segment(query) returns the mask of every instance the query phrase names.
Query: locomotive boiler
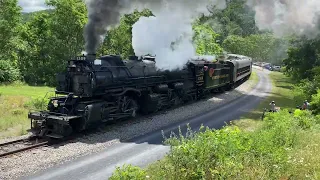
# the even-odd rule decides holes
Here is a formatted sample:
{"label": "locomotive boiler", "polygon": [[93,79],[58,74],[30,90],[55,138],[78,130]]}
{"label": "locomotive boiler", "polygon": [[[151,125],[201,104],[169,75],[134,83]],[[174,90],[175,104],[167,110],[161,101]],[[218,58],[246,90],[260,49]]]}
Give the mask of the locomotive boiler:
{"label": "locomotive boiler", "polygon": [[252,69],[252,62],[249,57],[231,54],[229,54],[226,60],[215,62],[208,61],[200,57],[196,57],[189,60],[182,69],[170,71],[164,71],[156,69],[156,58],[151,56],[140,57],[132,56],[126,60],[122,59],[120,56],[112,55],[102,56],[98,58],[94,55],[80,56],[68,61],[67,71],[57,75],[56,97],[51,97],[46,111],[34,112],[27,114],[31,121],[31,130],[35,136],[57,138],[62,138],[68,136],[75,131],[81,131],[95,126],[101,123],[113,120],[135,117],[137,113],[147,114],[178,105],[191,100],[197,100],[214,91],[222,91],[232,89],[236,83],[241,82],[250,76]]}

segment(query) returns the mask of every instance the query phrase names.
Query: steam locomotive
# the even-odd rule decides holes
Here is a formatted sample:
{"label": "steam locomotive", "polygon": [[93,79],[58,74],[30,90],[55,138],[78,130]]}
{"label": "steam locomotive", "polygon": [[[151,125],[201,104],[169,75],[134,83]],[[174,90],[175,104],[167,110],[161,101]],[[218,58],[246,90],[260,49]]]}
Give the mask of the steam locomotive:
{"label": "steam locomotive", "polygon": [[158,70],[156,67],[156,58],[151,56],[145,56],[140,58],[133,56],[124,61],[120,56],[112,55],[101,56],[99,59],[94,55],[89,54],[85,56],[80,56],[68,61],[67,71],[57,75],[57,85],[54,97],[50,98],[46,111],[30,112],[27,117],[31,120],[31,130],[34,136],[54,138],[63,138],[68,136],[74,132],[80,132],[89,128],[95,127],[101,123],[109,121],[135,117],[137,113],[146,114],[155,112],[194,100],[197,100],[212,92],[230,90],[234,88],[235,84],[240,83],[249,78],[252,71],[252,61],[249,57],[233,54],[228,54],[226,58],[217,62],[208,61],[200,56],[190,59],[183,68],[171,71]]}

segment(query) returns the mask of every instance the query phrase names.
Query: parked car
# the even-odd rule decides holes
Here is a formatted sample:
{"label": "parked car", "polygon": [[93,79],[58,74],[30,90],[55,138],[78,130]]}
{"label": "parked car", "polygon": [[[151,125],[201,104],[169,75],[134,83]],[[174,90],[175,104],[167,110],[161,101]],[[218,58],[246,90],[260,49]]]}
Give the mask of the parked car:
{"label": "parked car", "polygon": [[272,70],[273,68],[273,71],[279,71],[280,73],[281,67],[279,66],[273,66]]}

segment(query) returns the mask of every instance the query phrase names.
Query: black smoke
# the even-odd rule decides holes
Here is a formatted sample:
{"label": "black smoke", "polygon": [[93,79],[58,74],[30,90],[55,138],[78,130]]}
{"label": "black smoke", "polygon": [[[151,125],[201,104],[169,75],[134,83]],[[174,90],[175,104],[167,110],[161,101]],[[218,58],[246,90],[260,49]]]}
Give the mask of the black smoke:
{"label": "black smoke", "polygon": [[89,54],[94,54],[96,51],[99,45],[103,40],[105,35],[107,32],[107,30],[118,24],[118,23],[120,19],[120,14],[121,4],[120,0],[87,0],[86,2],[88,10],[88,22],[86,26],[85,25],[84,37],[86,42],[85,47],[86,52]]}

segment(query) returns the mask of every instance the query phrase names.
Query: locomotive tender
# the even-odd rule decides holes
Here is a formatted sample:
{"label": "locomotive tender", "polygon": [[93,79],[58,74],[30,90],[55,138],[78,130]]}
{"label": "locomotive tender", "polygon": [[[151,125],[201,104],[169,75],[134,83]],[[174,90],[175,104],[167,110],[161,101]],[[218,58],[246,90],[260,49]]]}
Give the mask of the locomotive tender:
{"label": "locomotive tender", "polygon": [[210,62],[201,57],[196,57],[188,61],[182,70],[170,71],[161,71],[156,69],[154,57],[147,56],[140,58],[133,56],[127,60],[123,60],[120,56],[112,55],[103,56],[96,59],[96,55],[90,55],[84,56],[80,56],[75,59],[68,61],[67,73],[57,74],[57,79],[56,96],[51,98],[48,104],[47,111],[33,112],[29,113],[27,117],[31,119],[31,130],[34,136],[42,137],[59,138],[67,137],[74,131],[79,132],[107,121],[133,117],[138,113],[146,114],[154,112],[193,100],[200,99],[211,92],[216,91],[221,91],[233,89],[234,85],[242,82],[250,77],[252,69],[252,61],[249,57],[233,54],[228,54],[226,60],[215,62]]}

